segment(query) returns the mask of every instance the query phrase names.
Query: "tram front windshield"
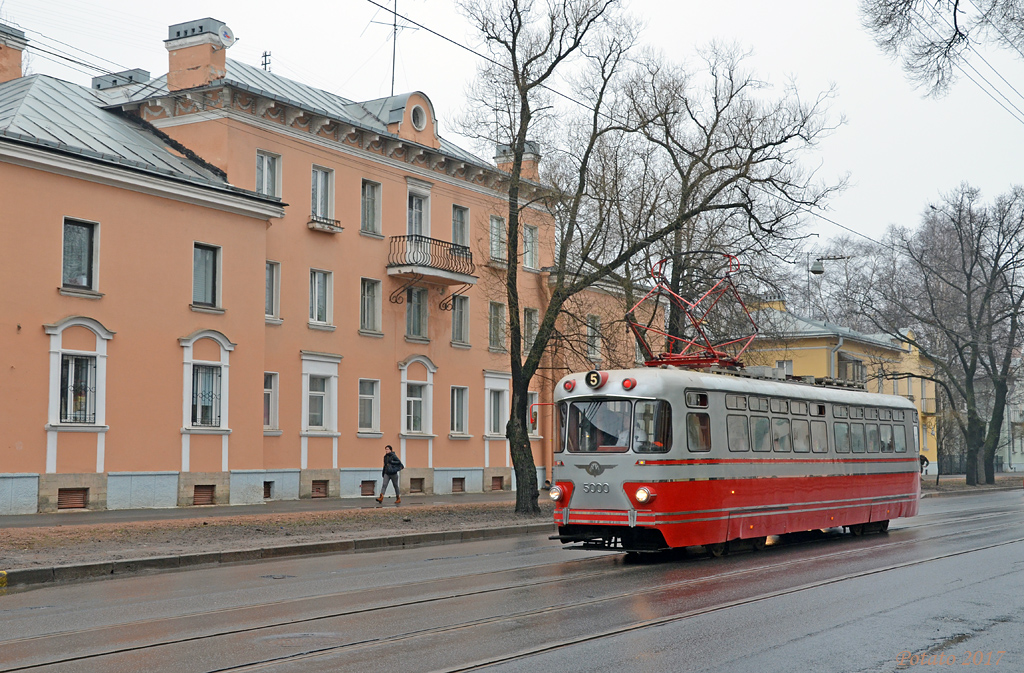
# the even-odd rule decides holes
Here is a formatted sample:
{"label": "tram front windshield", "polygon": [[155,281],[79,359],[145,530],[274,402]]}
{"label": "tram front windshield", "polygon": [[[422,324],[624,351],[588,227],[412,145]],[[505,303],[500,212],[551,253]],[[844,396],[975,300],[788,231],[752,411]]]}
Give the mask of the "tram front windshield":
{"label": "tram front windshield", "polygon": [[606,400],[578,400],[561,406],[562,426],[565,439],[565,448],[571,453],[622,453],[631,450],[641,453],[657,453],[669,451],[671,444],[671,407],[667,402],[659,400]]}

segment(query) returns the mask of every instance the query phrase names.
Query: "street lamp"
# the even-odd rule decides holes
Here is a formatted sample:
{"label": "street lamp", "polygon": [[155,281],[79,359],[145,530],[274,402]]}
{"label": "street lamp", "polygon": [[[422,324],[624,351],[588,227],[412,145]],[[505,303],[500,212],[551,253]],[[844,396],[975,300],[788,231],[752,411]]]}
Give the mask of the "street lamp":
{"label": "street lamp", "polygon": [[807,301],[806,299],[808,317],[813,317],[811,314],[811,308],[810,275],[820,276],[825,273],[824,261],[834,261],[850,259],[850,256],[828,256],[816,257],[813,264],[810,263],[810,254],[808,251],[807,256],[807,275]]}

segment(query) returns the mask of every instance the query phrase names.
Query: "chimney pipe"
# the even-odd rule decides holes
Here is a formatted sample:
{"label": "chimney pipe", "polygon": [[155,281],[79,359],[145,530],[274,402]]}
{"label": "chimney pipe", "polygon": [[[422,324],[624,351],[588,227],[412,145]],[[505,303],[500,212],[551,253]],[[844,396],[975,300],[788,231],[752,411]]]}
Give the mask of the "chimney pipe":
{"label": "chimney pipe", "polygon": [[6,82],[22,77],[22,54],[28,42],[23,32],[6,24],[0,23],[0,83]]}

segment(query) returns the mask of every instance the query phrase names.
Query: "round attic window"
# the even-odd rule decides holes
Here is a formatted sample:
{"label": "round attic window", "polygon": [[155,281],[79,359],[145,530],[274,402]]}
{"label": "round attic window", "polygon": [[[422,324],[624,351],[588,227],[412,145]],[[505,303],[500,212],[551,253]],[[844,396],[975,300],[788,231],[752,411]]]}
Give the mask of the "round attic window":
{"label": "round attic window", "polygon": [[412,123],[416,130],[420,131],[424,130],[426,123],[426,115],[424,110],[421,106],[417,105],[412,108],[411,115]]}

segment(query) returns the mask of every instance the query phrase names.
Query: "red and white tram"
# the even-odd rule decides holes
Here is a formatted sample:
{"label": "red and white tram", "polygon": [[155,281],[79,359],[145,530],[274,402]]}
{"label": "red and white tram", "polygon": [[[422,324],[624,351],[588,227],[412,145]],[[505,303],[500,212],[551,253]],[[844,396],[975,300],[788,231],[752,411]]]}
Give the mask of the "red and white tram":
{"label": "red and white tram", "polygon": [[768,535],[845,526],[854,534],[886,530],[891,519],[916,515],[920,493],[917,413],[910,401],[901,397],[769,377],[759,378],[736,372],[687,369],[664,365],[625,370],[573,374],[562,379],[556,387],[559,433],[551,495],[556,504],[554,516],[560,541],[590,548],[648,551],[702,545],[718,556],[734,541],[747,540],[759,548]]}

